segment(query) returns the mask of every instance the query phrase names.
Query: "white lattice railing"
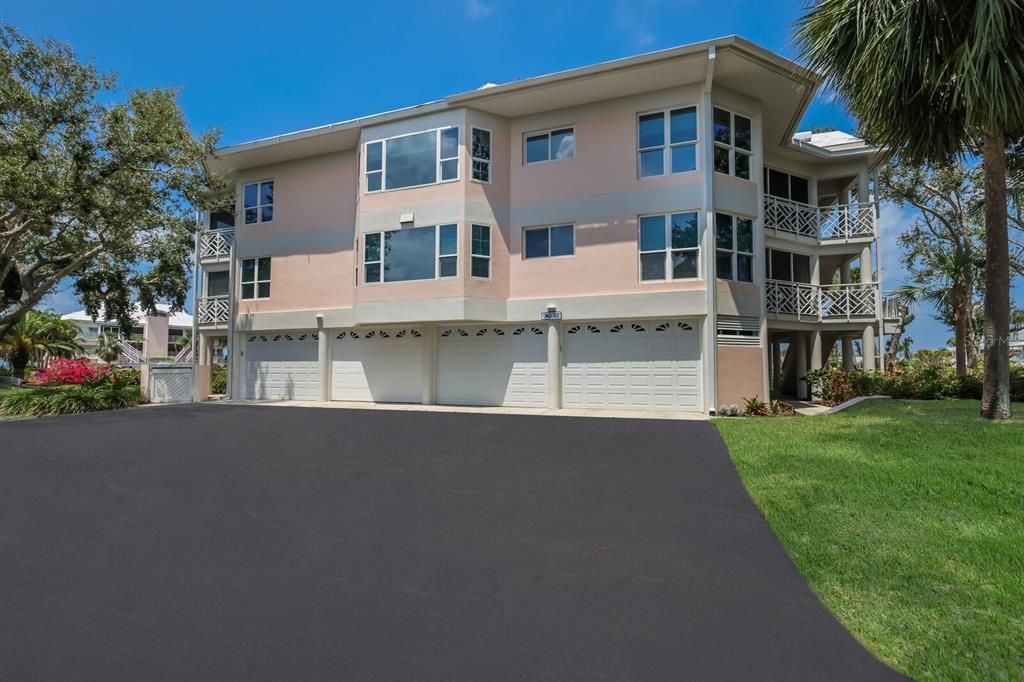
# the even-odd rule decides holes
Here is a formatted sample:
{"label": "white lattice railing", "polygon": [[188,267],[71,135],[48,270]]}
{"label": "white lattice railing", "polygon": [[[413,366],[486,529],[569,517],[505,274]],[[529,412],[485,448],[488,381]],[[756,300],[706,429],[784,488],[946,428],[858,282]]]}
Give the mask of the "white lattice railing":
{"label": "white lattice railing", "polygon": [[230,251],[234,236],[234,228],[225,228],[205,231],[200,234],[199,254],[200,260],[218,260],[230,258]]}
{"label": "white lattice railing", "polygon": [[821,241],[844,240],[853,238],[872,237],[876,235],[875,203],[848,204],[818,207],[769,195],[764,195],[764,224],[767,229],[813,238]]}
{"label": "white lattice railing", "polygon": [[227,324],[230,313],[230,305],[228,295],[220,296],[203,297],[199,299],[197,312],[198,324],[203,325],[210,325]]}
{"label": "white lattice railing", "polygon": [[874,319],[878,317],[879,305],[879,292],[878,285],[873,283],[859,283],[824,286],[776,280],[766,280],[766,306],[769,313],[794,316],[800,319],[824,321],[864,319]]}
{"label": "white lattice railing", "polygon": [[186,363],[191,362],[193,354],[192,344],[190,343],[181,349],[174,357],[174,362],[179,363]]}
{"label": "white lattice railing", "polygon": [[902,320],[907,310],[907,306],[905,302],[901,300],[900,296],[893,294],[887,294],[882,297],[882,305],[883,319],[888,320]]}

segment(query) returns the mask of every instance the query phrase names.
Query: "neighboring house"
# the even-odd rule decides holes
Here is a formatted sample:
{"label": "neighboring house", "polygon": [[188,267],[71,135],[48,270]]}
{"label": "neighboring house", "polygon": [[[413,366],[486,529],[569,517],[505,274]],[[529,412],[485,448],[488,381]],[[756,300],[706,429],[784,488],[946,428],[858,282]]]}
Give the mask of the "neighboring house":
{"label": "neighboring house", "polygon": [[[867,367],[877,367],[876,339],[887,330],[880,288],[874,172],[886,155],[845,132],[799,133],[795,130],[820,82],[815,75],[796,64],[735,36],[449,96],[444,100],[224,148],[208,164],[231,180],[234,212],[207,214],[199,237],[196,314],[201,368],[210,365],[213,343],[229,346],[229,392],[232,397],[557,407],[708,411],[746,397],[805,392],[804,370],[821,366],[835,345],[851,366],[854,338],[863,341]],[[208,373],[200,371],[196,392],[205,394]],[[850,281],[851,265],[859,265],[860,281]]]}
{"label": "neighboring house", "polygon": [[174,357],[180,352],[176,345],[181,338],[193,330],[193,317],[185,312],[171,312],[168,304],[156,304],[157,315],[146,315],[137,304],[133,317],[136,323],[128,337],[121,333],[117,321],[107,319],[101,309],[99,320],[95,320],[84,310],[63,315],[62,319],[74,321],[80,329],[79,340],[84,349],[83,355],[92,359],[97,359],[95,349],[99,336],[108,332],[113,333],[122,339],[125,349],[122,360],[126,362],[136,362],[139,358]]}

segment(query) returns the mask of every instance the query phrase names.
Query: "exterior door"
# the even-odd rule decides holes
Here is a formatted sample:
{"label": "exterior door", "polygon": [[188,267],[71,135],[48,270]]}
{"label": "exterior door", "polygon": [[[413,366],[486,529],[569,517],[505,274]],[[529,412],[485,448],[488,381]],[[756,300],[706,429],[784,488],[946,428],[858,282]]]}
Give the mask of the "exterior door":
{"label": "exterior door", "polygon": [[442,328],[439,333],[437,352],[437,401],[442,404],[492,406],[547,407],[547,362],[546,339],[543,328],[537,325],[524,324],[520,325],[475,327],[465,326]]}
{"label": "exterior door", "polygon": [[414,328],[356,328],[337,332],[332,349],[332,399],[346,401],[416,403],[422,403],[424,342],[421,330]]}
{"label": "exterior door", "polygon": [[245,355],[245,398],[258,400],[275,399],[319,400],[319,366],[317,358],[317,332],[268,332],[261,334],[251,334],[246,338]]}

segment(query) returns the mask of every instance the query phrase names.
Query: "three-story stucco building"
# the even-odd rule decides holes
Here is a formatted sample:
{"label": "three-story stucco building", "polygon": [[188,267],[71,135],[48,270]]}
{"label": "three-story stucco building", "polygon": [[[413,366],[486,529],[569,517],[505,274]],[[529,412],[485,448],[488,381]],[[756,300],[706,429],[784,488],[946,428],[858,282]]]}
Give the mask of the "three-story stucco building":
{"label": "three-story stucco building", "polygon": [[801,66],[734,36],[502,85],[493,85],[418,106],[224,148],[209,165],[231,179],[235,211],[206,214],[197,243],[197,395],[207,394],[212,344],[229,346],[229,394],[235,398],[361,401],[713,412],[718,405],[774,394],[806,395],[803,372],[822,365],[833,348],[852,366],[856,339],[864,367],[876,367],[878,338],[887,323],[878,277],[878,225],[872,174],[885,155],[844,133],[800,134],[796,129],[820,81]]}

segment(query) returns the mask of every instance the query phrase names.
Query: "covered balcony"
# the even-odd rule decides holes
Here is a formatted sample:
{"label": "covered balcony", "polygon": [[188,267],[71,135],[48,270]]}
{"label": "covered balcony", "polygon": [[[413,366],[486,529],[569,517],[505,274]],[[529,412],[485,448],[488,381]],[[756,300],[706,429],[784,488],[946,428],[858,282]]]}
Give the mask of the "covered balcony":
{"label": "covered balcony", "polygon": [[821,243],[830,243],[857,240],[874,239],[877,234],[877,202],[869,202],[845,204],[835,204],[819,207],[796,201],[766,194],[764,200],[764,228],[777,234],[811,238]]}
{"label": "covered balcony", "polygon": [[218,229],[206,230],[200,233],[199,246],[199,261],[206,263],[225,261],[230,258],[231,248],[234,238],[234,227],[226,227]]}
{"label": "covered balcony", "polygon": [[227,295],[220,295],[216,296],[208,296],[199,298],[197,308],[197,323],[201,326],[226,326],[230,316],[230,297]]}
{"label": "covered balcony", "polygon": [[766,280],[766,308],[769,315],[786,316],[798,321],[815,322],[844,322],[879,319],[881,308],[879,285],[875,283],[861,283],[833,284],[824,286],[790,281]]}

